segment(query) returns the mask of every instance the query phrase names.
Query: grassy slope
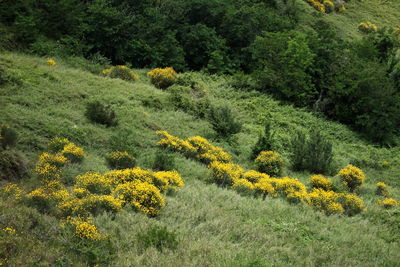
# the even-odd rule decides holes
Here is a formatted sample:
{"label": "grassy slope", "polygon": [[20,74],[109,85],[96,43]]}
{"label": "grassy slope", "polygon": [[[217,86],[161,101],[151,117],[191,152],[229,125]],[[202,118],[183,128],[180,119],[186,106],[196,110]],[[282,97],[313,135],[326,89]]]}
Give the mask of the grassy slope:
{"label": "grassy slope", "polygon": [[[247,167],[253,167],[247,157],[268,114],[271,114],[277,137],[277,150],[287,156],[287,143],[294,129],[318,127],[333,141],[336,155],[336,163],[340,168],[349,162],[357,162],[366,171],[368,179],[361,192],[368,209],[360,215],[352,217],[338,216],[326,216],[306,206],[289,204],[281,199],[258,199],[242,197],[234,192],[203,182],[209,175],[205,166],[178,156],[177,168],[187,182],[185,188],[174,196],[167,196],[167,205],[157,219],[150,219],[143,215],[127,211],[120,212],[114,219],[106,214],[97,216],[95,220],[100,229],[110,234],[118,248],[114,266],[140,266],[144,265],[171,266],[181,265],[207,266],[322,265],[396,265],[400,260],[399,244],[400,240],[400,218],[398,210],[387,212],[376,206],[377,197],[373,195],[374,183],[381,181],[389,183],[395,196],[399,196],[400,148],[385,149],[373,147],[343,125],[331,122],[305,111],[287,106],[256,92],[237,91],[228,86],[224,77],[208,76],[196,73],[191,75],[206,87],[215,101],[227,100],[236,107],[245,128],[230,141],[215,139],[216,135],[207,121],[197,119],[173,107],[168,98],[168,92],[158,90],[149,84],[142,69],[142,81],[134,84],[114,79],[103,78],[77,68],[70,68],[63,60],[55,69],[44,64],[46,59],[14,54],[0,54],[0,62],[19,83],[8,85],[0,89],[0,122],[6,121],[15,126],[20,134],[18,148],[26,153],[34,165],[37,155],[43,151],[49,138],[57,135],[69,138],[86,149],[89,155],[83,164],[68,168],[65,175],[72,179],[75,175],[88,171],[103,171],[107,169],[103,156],[108,150],[109,137],[123,129],[133,130],[135,138],[131,141],[140,152],[138,166],[150,167],[154,155],[157,129],[164,129],[180,137],[200,135],[208,138],[234,155],[235,161]],[[164,225],[177,232],[180,239],[177,250],[160,252],[152,248],[142,251],[137,241],[137,234],[152,225]],[[85,102],[98,98],[112,104],[121,123],[115,129],[89,123],[84,116]],[[293,173],[287,169],[287,174],[298,177],[306,183],[309,173]],[[23,179],[21,183],[28,189],[37,183],[34,179]],[[393,166],[384,169],[376,168],[382,160],[389,160]],[[41,254],[53,253],[43,247]]]}
{"label": "grassy slope", "polygon": [[384,27],[400,27],[400,1],[396,0],[352,0],[345,4],[346,10],[341,13],[322,14],[316,11],[303,0],[298,0],[299,5],[302,7],[303,21],[312,21],[317,18],[322,18],[335,26],[342,37],[348,40],[359,39],[362,35],[357,28],[358,24],[363,21],[369,21],[377,25],[379,28]]}

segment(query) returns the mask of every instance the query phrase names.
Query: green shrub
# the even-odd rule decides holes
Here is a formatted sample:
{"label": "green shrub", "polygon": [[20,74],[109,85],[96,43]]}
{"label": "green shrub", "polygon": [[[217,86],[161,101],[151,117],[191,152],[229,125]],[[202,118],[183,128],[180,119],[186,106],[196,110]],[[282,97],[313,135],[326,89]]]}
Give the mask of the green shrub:
{"label": "green shrub", "polygon": [[169,171],[175,169],[175,154],[173,153],[171,153],[166,150],[157,150],[156,154],[155,155],[152,167],[153,170],[162,171]]}
{"label": "green shrub", "polygon": [[117,125],[117,121],[115,112],[112,108],[111,106],[108,106],[104,104],[99,101],[97,101],[93,102],[87,103],[86,109],[86,113],[85,114],[87,118],[93,122],[106,125],[107,126],[113,126]]}
{"label": "green shrub", "polygon": [[136,148],[137,143],[136,138],[137,140],[136,136],[132,130],[128,129],[122,129],[117,131],[110,137],[110,138],[108,142],[109,149],[113,151],[126,151],[130,154],[135,157],[139,154]]}
{"label": "green shrub", "polygon": [[263,151],[256,157],[255,161],[258,166],[258,170],[269,175],[277,177],[281,175],[284,164],[284,161],[280,154],[276,152],[272,151]]}
{"label": "green shrub", "polygon": [[106,69],[101,72],[102,75],[105,76],[112,78],[118,78],[127,81],[136,81],[140,79],[139,75],[138,75],[129,68],[126,66],[121,65],[117,65],[110,68]]}
{"label": "green shrub", "polygon": [[23,176],[27,175],[27,162],[25,158],[21,153],[14,150],[0,150],[0,179],[11,180],[15,180],[23,178]]}
{"label": "green shrub", "polygon": [[209,113],[208,118],[214,129],[218,134],[224,137],[227,137],[233,134],[240,132],[242,126],[234,114],[230,106],[226,104],[221,104],[223,105],[218,105],[212,106]]}
{"label": "green shrub", "polygon": [[133,156],[126,151],[116,151],[109,153],[106,155],[106,159],[109,166],[114,169],[122,169],[131,168],[135,166],[136,160]]}
{"label": "green shrub", "polygon": [[327,173],[331,171],[331,168],[333,156],[332,144],[324,138],[319,131],[315,130],[312,130],[308,139],[305,134],[301,132],[296,133],[291,141],[292,153],[291,159],[292,163],[293,170],[307,170],[311,172],[318,173]]}
{"label": "green shrub", "polygon": [[172,86],[167,90],[170,92],[169,97],[170,102],[174,104],[175,107],[184,111],[190,114],[199,118],[204,118],[208,115],[210,108],[210,101],[207,95],[207,90],[202,86],[198,83],[194,82],[191,86],[182,86],[176,85]]}
{"label": "green shrub", "polygon": [[176,249],[179,243],[177,234],[168,230],[165,226],[163,227],[153,226],[146,231],[137,235],[139,241],[144,249],[151,247],[155,248],[162,252],[165,249]]}
{"label": "green shrub", "polygon": [[5,125],[1,127],[0,134],[0,140],[2,148],[5,149],[9,148],[14,147],[17,142],[18,136],[16,131],[10,127]]}
{"label": "green shrub", "polygon": [[251,156],[251,159],[255,159],[260,153],[262,151],[269,151],[273,150],[274,137],[274,133],[272,132],[271,131],[271,125],[269,121],[265,124],[264,133],[260,134],[257,143],[254,145]]}

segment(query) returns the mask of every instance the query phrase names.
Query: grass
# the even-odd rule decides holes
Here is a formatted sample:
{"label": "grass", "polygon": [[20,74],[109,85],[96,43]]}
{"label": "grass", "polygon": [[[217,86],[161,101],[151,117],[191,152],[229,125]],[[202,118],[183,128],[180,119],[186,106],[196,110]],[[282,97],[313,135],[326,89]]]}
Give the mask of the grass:
{"label": "grass", "polygon": [[[138,167],[151,168],[158,149],[155,145],[158,139],[155,131],[160,129],[182,138],[198,135],[205,137],[234,156],[234,161],[247,168],[255,167],[249,159],[252,148],[267,119],[271,120],[273,129],[276,133],[276,150],[287,158],[290,152],[287,144],[296,129],[318,128],[334,145],[336,171],[349,163],[356,164],[367,173],[367,181],[359,192],[368,209],[356,217],[326,216],[305,205],[293,205],[282,199],[243,197],[231,190],[223,189],[208,182],[210,175],[205,165],[176,154],[175,166],[185,180],[186,185],[181,191],[167,197],[167,205],[156,219],[125,209],[114,216],[104,213],[95,217],[95,224],[110,237],[114,253],[109,266],[269,266],[312,265],[393,266],[400,262],[400,214],[398,208],[386,211],[375,204],[379,197],[374,195],[375,183],[381,181],[389,184],[394,197],[399,199],[400,147],[378,148],[345,126],[325,119],[318,114],[286,105],[258,92],[236,90],[229,86],[229,77],[192,73],[186,74],[207,89],[211,102],[226,101],[235,108],[243,127],[241,132],[229,138],[220,138],[206,119],[199,119],[176,108],[170,100],[168,90],[158,90],[150,84],[144,70],[135,70],[141,75],[141,81],[134,83],[97,76],[67,60],[57,59],[58,67],[48,67],[44,58],[11,53],[1,53],[0,63],[12,79],[0,89],[0,123],[6,122],[14,127],[20,135],[17,149],[25,153],[33,166],[39,154],[45,150],[48,140],[55,136],[66,137],[87,150],[88,156],[81,165],[67,166],[65,178],[71,182],[76,175],[89,171],[107,171],[107,165],[104,157],[110,150],[111,137],[127,130],[131,132],[125,141],[137,151]],[[86,262],[67,248],[76,242],[59,228],[54,217],[41,214],[25,205],[14,207],[3,198],[0,202],[1,214],[10,214],[0,218],[0,228],[11,225],[24,231],[20,234],[29,238],[30,243],[25,247],[20,239],[11,263],[15,265],[31,265],[35,263],[45,266],[54,264],[84,266]],[[86,103],[93,100],[100,100],[113,107],[119,121],[118,126],[108,127],[90,122],[84,115]],[[176,234],[177,245],[172,249],[143,248],[138,235],[155,227]],[[286,167],[285,174],[295,177],[306,183],[311,173],[293,171]],[[21,178],[20,185],[28,190],[38,185],[36,179],[32,176]],[[10,210],[15,210],[20,219],[14,220]],[[389,168],[380,166],[385,159],[390,162]],[[45,229],[53,229],[46,235]]]}

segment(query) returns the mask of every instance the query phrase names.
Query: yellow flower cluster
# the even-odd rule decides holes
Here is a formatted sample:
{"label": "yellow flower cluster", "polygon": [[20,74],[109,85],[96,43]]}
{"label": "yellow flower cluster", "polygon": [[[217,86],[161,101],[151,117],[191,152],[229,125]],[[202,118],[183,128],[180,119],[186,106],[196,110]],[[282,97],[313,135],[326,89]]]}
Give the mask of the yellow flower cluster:
{"label": "yellow flower cluster", "polygon": [[54,59],[48,58],[50,59],[46,59],[48,60],[46,61],[49,66],[53,67],[57,65],[56,61]]}
{"label": "yellow flower cluster", "polygon": [[22,199],[22,198],[25,194],[24,190],[23,190],[17,185],[13,183],[10,183],[8,184],[2,188],[2,192],[10,199],[12,198],[17,201]]}
{"label": "yellow flower cluster", "polygon": [[2,229],[4,232],[10,235],[12,235],[16,234],[16,230],[14,228],[10,227],[6,227]]}
{"label": "yellow flower cluster", "polygon": [[74,162],[78,162],[82,161],[85,156],[85,153],[83,149],[73,143],[68,143],[70,144],[65,145],[61,153],[71,161]]}
{"label": "yellow flower cluster", "polygon": [[263,151],[256,157],[255,161],[258,166],[259,171],[266,173],[272,176],[278,176],[281,174],[284,163],[283,159],[279,153],[272,151]]}
{"label": "yellow flower cluster", "polygon": [[60,202],[69,200],[72,196],[60,182],[56,180],[52,180],[54,181],[50,181],[45,185],[34,190],[25,196],[29,199],[34,203],[39,206],[43,208],[48,206],[49,202],[59,203]]}
{"label": "yellow flower cluster", "polygon": [[241,179],[244,172],[244,171],[239,165],[231,163],[227,163],[216,161],[214,161],[210,163],[209,168],[211,171],[214,178],[214,180],[217,184],[225,186],[231,186],[234,182],[236,180]]}
{"label": "yellow flower cluster", "polygon": [[126,158],[130,158],[132,157],[128,152],[124,151],[113,151],[115,152],[111,152],[106,156],[109,157],[111,159],[116,160],[120,160]]}
{"label": "yellow flower cluster", "polygon": [[70,141],[66,138],[54,137],[49,141],[48,146],[51,151],[55,153],[61,152],[61,151],[66,145],[70,143]]}
{"label": "yellow flower cluster", "polygon": [[140,76],[126,66],[122,65],[116,65],[118,66],[113,66],[107,69],[104,69],[101,73],[102,76],[113,78],[118,78],[129,81],[136,81],[140,80]]}
{"label": "yellow flower cluster", "polygon": [[391,208],[395,207],[400,206],[400,201],[395,200],[397,199],[391,198],[386,198],[386,199],[379,201],[378,200],[378,205],[383,206],[383,207],[389,209],[387,208]]}
{"label": "yellow flower cluster", "polygon": [[313,188],[318,188],[322,189],[326,191],[332,190],[332,188],[333,184],[331,179],[329,178],[327,178],[322,175],[312,175],[310,178],[310,184],[311,184]]}
{"label": "yellow flower cluster", "polygon": [[317,0],[306,0],[307,2],[317,10],[320,12],[325,13],[326,11],[325,5],[320,2]]}
{"label": "yellow flower cluster", "polygon": [[383,182],[380,182],[376,183],[376,194],[381,196],[385,196],[386,197],[390,195],[388,188],[388,185]]}
{"label": "yellow flower cluster", "polygon": [[354,191],[356,188],[360,187],[365,180],[365,175],[363,171],[359,168],[349,164],[344,168],[339,171],[338,175],[341,179],[344,185],[348,187],[350,191]]}
{"label": "yellow flower cluster", "polygon": [[172,67],[168,67],[166,68],[156,68],[147,73],[151,80],[151,83],[158,88],[164,89],[170,86],[176,82],[177,78],[177,74],[173,68]]}
{"label": "yellow flower cluster", "polygon": [[39,158],[39,160],[35,166],[35,170],[36,174],[40,177],[42,181],[47,182],[52,180],[56,180],[60,179],[61,175],[61,169],[59,168],[62,162],[62,161],[59,160],[65,158],[65,157],[60,156],[58,161],[54,161],[54,159],[57,156],[51,157],[46,156],[51,154],[45,153],[43,153]]}
{"label": "yellow flower cluster", "polygon": [[76,177],[76,179],[75,188],[84,189],[88,190],[87,191],[92,193],[107,194],[111,192],[111,186],[113,182],[110,178],[106,177],[103,175],[96,173],[89,172],[84,174],[83,174]]}
{"label": "yellow flower cluster", "polygon": [[232,158],[230,155],[221,148],[215,146],[209,143],[208,140],[199,136],[192,137],[185,140],[179,138],[172,135],[165,131],[157,131],[157,134],[163,136],[157,144],[162,147],[174,150],[182,153],[186,156],[191,158],[195,158],[207,164],[208,164],[214,161],[225,162],[230,162]]}
{"label": "yellow flower cluster", "polygon": [[376,32],[378,29],[378,27],[374,24],[368,21],[369,22],[362,22],[358,24],[358,29],[362,32],[367,33]]}
{"label": "yellow flower cluster", "polygon": [[89,194],[85,196],[80,198],[75,197],[67,200],[58,204],[58,208],[62,211],[63,214],[67,215],[71,215],[88,216],[91,214],[96,214],[102,211],[115,212],[120,211],[125,203],[125,201],[121,199],[116,198],[111,195],[103,195]]}
{"label": "yellow flower cluster", "polygon": [[99,232],[96,226],[95,226],[90,218],[87,218],[83,219],[79,217],[78,218],[74,217],[68,217],[67,219],[67,223],[71,225],[75,228],[75,236],[81,239],[91,240],[93,241],[97,241],[105,238],[105,236]]}
{"label": "yellow flower cluster", "polygon": [[150,216],[156,216],[159,212],[162,207],[165,206],[165,201],[158,188],[152,184],[138,180],[133,181],[118,185],[113,192],[118,198],[123,200],[129,203],[136,209]]}

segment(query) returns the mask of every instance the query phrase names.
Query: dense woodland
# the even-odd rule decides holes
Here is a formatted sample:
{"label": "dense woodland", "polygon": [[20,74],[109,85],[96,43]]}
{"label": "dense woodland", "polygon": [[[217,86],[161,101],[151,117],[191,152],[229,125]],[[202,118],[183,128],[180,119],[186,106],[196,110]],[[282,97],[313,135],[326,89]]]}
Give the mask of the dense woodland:
{"label": "dense woodland", "polygon": [[0,43],[4,48],[15,48],[41,55],[59,56],[66,55],[82,56],[100,61],[110,60],[115,64],[128,64],[133,67],[173,67],[176,71],[201,70],[212,73],[233,74],[237,82],[235,86],[245,89],[254,89],[271,94],[298,107],[305,107],[322,112],[330,118],[344,123],[363,133],[370,140],[387,145],[393,144],[395,135],[399,135],[400,117],[400,69],[399,34],[392,28],[384,27],[357,40],[344,40],[337,35],[337,30],[324,20],[304,21],[298,4],[292,0],[211,0],[143,1],[105,0],[83,1],[70,0],[54,1],[37,1],[25,0],[16,2],[5,0],[0,3],[0,31],[2,31]]}

